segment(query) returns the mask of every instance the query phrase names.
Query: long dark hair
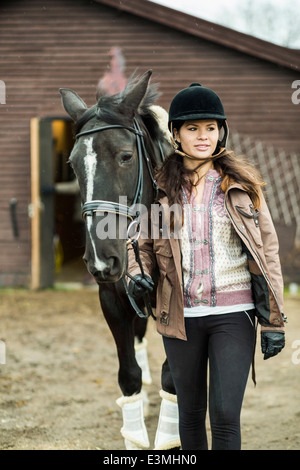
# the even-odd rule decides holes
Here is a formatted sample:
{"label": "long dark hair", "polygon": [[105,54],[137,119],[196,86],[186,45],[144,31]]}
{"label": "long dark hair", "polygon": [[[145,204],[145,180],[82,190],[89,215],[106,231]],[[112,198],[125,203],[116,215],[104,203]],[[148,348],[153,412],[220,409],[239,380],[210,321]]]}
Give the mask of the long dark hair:
{"label": "long dark hair", "polygon": [[[226,192],[233,183],[239,183],[249,195],[255,209],[259,208],[261,203],[261,188],[265,183],[262,179],[260,174],[257,169],[250,164],[245,156],[236,156],[234,152],[225,149],[212,159],[214,168],[219,172],[222,179],[221,186],[222,191]],[[183,162],[183,156],[174,152],[168,156],[163,164],[158,171],[157,178],[162,181],[165,189],[168,196],[170,205],[178,203],[182,205],[182,188],[187,189],[187,192],[191,194],[192,188],[195,184],[191,182],[190,176],[196,173],[197,168],[201,167],[201,162],[195,170],[189,170],[184,167]]]}

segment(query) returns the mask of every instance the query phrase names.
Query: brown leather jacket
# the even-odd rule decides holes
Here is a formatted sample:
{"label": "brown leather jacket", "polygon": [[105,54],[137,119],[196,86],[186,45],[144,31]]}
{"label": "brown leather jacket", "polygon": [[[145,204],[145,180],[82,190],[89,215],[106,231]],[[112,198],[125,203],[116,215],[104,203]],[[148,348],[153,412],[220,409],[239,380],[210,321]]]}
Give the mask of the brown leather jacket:
{"label": "brown leather jacket", "polygon": [[[235,228],[243,243],[248,256],[249,271],[251,272],[253,296],[256,309],[256,314],[262,330],[276,331],[284,329],[283,300],[283,282],[279,257],[279,249],[278,240],[270,214],[263,195],[259,211],[254,210],[250,199],[246,191],[239,184],[235,184],[230,187],[225,195],[225,208]],[[169,238],[149,238],[141,237],[139,241],[140,255],[145,273],[151,277],[156,268],[160,271],[157,289],[156,307],[157,331],[163,335],[186,340],[183,310],[183,282],[180,243],[171,232]],[[141,272],[135,260],[133,252],[129,249],[128,262],[128,271],[132,276]],[[161,209],[168,206],[168,199],[166,193],[161,189],[157,204],[161,204]]]}

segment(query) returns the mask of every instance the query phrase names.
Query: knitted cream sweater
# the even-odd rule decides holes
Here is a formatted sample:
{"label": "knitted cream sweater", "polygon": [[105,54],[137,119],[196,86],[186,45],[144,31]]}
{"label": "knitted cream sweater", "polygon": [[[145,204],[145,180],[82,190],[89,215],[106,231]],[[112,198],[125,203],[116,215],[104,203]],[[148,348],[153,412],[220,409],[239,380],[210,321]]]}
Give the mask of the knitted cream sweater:
{"label": "knitted cream sweater", "polygon": [[247,256],[242,251],[241,242],[233,227],[224,207],[224,194],[220,187],[221,178],[217,170],[209,170],[206,176],[204,192],[201,205],[197,205],[193,197],[189,199],[183,190],[184,216],[184,223],[181,233],[182,260],[184,287],[184,308],[203,306],[213,307],[252,304],[252,298],[250,274],[247,267]]}

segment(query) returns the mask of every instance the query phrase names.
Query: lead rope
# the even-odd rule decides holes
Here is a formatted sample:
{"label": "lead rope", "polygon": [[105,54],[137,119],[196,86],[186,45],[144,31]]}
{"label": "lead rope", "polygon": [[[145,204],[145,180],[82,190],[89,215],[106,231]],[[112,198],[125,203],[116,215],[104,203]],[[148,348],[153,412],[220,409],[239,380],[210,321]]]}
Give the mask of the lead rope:
{"label": "lead rope", "polygon": [[[130,294],[128,288],[125,278],[124,276],[122,279],[125,291],[132,307],[137,315],[142,318],[147,318],[151,316],[155,321],[156,319],[155,315],[153,314],[150,296],[149,292],[146,292],[143,297],[143,301],[147,310],[147,313],[140,309],[136,302]],[[133,247],[135,255],[136,260],[140,267],[142,276],[145,277],[143,267],[140,259],[138,243],[137,239],[129,241]],[[126,275],[134,282],[138,284],[140,283],[131,275],[127,271]]]}
{"label": "lead rope", "polygon": [[[142,277],[145,277],[145,275],[142,263],[140,258],[138,240],[136,239],[131,241],[131,245],[132,244],[134,250],[136,262],[138,263],[141,271]],[[156,318],[154,314],[153,314],[149,292],[146,292],[143,297],[143,299],[148,313],[147,317],[152,316],[153,319],[156,320]]]}
{"label": "lead rope", "polygon": [[[155,189],[155,201],[157,198],[159,188],[156,181],[153,175],[152,169],[150,165],[150,162],[145,146],[142,132],[138,123],[136,119],[134,119],[134,127],[137,132],[137,140],[138,154],[144,156],[147,165],[148,171],[152,180],[154,191]],[[140,317],[145,318],[151,317],[156,320],[155,314],[153,314],[149,292],[146,292],[143,297],[143,299],[147,312],[148,313],[143,312],[138,306],[135,301],[129,293],[127,284],[124,277],[123,279],[123,284],[127,295],[129,299],[131,304],[135,311]],[[133,238],[128,236],[127,244],[131,244],[133,248],[135,255],[135,259],[138,264],[141,271],[142,277],[145,278],[145,275],[142,263],[140,258],[140,254],[139,250],[138,239],[140,234],[140,230],[137,237]],[[139,181],[140,179],[140,184],[139,191],[135,194],[139,194],[139,203],[142,197],[143,181],[143,166],[140,160],[140,169],[141,171]],[[127,271],[126,275],[134,282],[139,283]],[[162,158],[163,155],[161,146],[159,146],[160,151]],[[141,215],[137,213],[138,219]],[[137,224],[138,226],[138,221],[134,220]]]}

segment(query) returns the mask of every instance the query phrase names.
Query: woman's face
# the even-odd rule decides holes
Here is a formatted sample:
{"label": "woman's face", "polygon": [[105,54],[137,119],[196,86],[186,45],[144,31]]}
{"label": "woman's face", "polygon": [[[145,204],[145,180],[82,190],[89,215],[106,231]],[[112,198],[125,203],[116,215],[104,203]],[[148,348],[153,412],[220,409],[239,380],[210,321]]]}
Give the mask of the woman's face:
{"label": "woman's face", "polygon": [[218,122],[215,120],[208,119],[210,120],[191,120],[185,121],[178,131],[174,129],[175,140],[181,144],[182,151],[191,156],[200,160],[206,159],[212,156],[217,146],[219,135]]}

